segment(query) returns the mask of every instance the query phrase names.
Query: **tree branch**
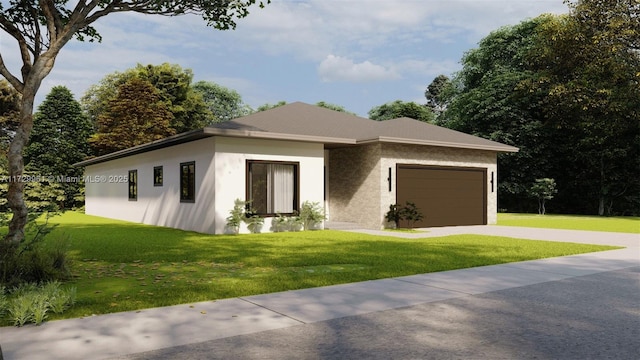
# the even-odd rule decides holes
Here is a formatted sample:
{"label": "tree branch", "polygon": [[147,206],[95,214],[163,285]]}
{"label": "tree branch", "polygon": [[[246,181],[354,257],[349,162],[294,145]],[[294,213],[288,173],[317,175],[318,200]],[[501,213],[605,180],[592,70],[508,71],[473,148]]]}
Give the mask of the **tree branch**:
{"label": "tree branch", "polygon": [[22,93],[24,85],[21,81],[12,74],[11,73],[6,67],[3,59],[1,53],[0,56],[0,74],[20,93]]}

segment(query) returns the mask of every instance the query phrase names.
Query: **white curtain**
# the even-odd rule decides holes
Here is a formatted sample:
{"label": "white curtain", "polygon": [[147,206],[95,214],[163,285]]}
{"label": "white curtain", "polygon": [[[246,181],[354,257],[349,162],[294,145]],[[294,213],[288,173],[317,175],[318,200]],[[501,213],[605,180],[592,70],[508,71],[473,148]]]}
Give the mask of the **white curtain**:
{"label": "white curtain", "polygon": [[270,164],[270,174],[267,186],[267,189],[270,189],[268,197],[268,203],[274,213],[292,213],[294,209],[293,205],[294,199],[294,165]]}

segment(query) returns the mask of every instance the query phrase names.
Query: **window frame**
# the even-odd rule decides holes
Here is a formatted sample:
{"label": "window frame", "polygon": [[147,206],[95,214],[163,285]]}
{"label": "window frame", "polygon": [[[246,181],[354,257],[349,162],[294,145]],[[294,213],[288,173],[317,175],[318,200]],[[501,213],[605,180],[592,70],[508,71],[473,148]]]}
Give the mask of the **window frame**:
{"label": "window frame", "polygon": [[138,193],[138,174],[137,169],[133,169],[135,170],[129,170],[128,173],[128,200],[131,201],[137,201]]}
{"label": "window frame", "polygon": [[[154,166],[153,171],[153,183],[154,187],[162,187],[163,185],[163,166]],[[158,174],[158,170],[159,172],[159,177]]]}
{"label": "window frame", "polygon": [[[195,161],[186,162],[180,163],[179,172],[179,180],[180,203],[195,203],[196,191],[196,168]],[[188,184],[185,184],[189,187],[190,191],[187,191],[187,196],[183,195],[183,189],[185,185],[183,175],[183,169],[186,165],[187,169],[189,166],[193,166],[193,171],[191,174],[187,174],[187,178]]]}
{"label": "window frame", "polygon": [[279,214],[289,216],[299,213],[300,207],[300,162],[290,161],[253,160],[246,160],[245,173],[246,171],[245,189],[246,187],[245,198],[248,204],[247,208],[251,207],[250,201],[252,201],[251,176],[252,165],[255,164],[269,165],[267,164],[286,165],[292,165],[294,170],[294,183],[293,206],[293,212],[287,213],[275,213],[271,212],[261,213],[258,212],[251,215],[262,217],[273,217]]}

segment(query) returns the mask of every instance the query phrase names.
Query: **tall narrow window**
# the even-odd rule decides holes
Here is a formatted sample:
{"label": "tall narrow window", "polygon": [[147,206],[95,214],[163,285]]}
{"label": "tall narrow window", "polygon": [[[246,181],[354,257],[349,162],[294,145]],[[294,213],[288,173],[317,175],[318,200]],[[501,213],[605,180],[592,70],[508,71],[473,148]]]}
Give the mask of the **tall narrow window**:
{"label": "tall narrow window", "polygon": [[157,166],[153,168],[153,176],[154,186],[163,186],[163,167],[161,166]]}
{"label": "tall narrow window", "polygon": [[180,163],[180,202],[195,202],[195,162]]}
{"label": "tall narrow window", "polygon": [[253,161],[247,161],[247,198],[253,211],[260,215],[290,214],[298,210],[298,163],[275,162]]}
{"label": "tall narrow window", "polygon": [[128,197],[130,201],[136,201],[137,199],[138,181],[137,174],[137,170],[129,170],[128,175]]}

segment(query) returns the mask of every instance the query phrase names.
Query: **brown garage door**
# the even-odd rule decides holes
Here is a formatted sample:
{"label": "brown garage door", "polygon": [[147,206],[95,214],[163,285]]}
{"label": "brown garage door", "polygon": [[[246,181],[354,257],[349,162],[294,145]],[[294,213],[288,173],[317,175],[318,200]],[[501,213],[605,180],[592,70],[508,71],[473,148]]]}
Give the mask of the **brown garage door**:
{"label": "brown garage door", "polygon": [[466,225],[478,225],[487,223],[486,206],[486,169],[480,168],[436,167],[431,166],[397,165],[397,203],[403,205],[408,201],[415,203],[425,217],[422,221],[414,224],[414,227],[428,227]]}

